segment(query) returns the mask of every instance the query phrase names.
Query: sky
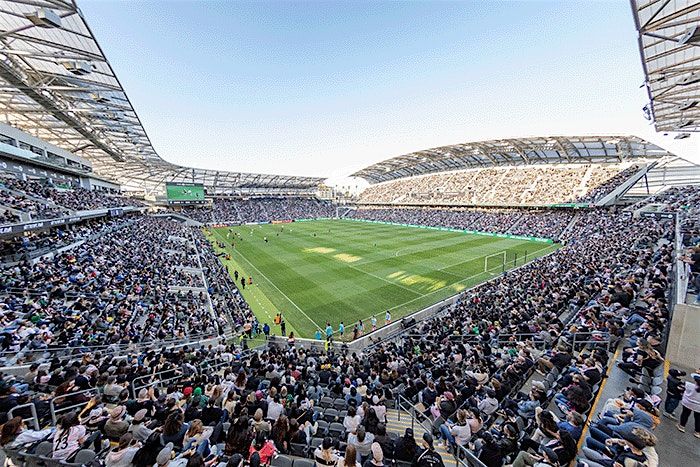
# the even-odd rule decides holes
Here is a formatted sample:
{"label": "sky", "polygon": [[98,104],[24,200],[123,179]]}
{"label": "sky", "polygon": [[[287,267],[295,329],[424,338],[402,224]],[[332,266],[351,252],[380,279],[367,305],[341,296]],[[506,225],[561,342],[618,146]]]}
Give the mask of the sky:
{"label": "sky", "polygon": [[472,141],[525,136],[598,134],[635,134],[697,161],[697,137],[679,142],[655,132],[641,112],[647,100],[632,13],[628,1],[445,1],[379,2],[363,1],[253,2],[231,1],[83,1],[79,5],[133,104],[158,154],[168,161],[198,168],[339,178],[380,160],[427,148]]}

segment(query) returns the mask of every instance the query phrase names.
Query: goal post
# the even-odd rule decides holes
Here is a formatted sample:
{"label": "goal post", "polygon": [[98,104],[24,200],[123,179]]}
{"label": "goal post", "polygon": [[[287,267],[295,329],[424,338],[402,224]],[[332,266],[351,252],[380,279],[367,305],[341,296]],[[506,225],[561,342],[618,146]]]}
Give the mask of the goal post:
{"label": "goal post", "polygon": [[485,273],[496,270],[501,269],[501,272],[505,270],[507,258],[506,256],[507,254],[506,250],[491,254],[484,257],[484,271]]}

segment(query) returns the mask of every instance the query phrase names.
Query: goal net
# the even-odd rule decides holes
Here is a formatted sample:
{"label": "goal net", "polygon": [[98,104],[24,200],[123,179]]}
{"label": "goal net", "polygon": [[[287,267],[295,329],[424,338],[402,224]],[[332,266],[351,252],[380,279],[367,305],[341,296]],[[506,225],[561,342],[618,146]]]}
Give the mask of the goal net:
{"label": "goal net", "polygon": [[484,257],[484,272],[499,272],[504,270],[507,259],[506,258],[506,250],[488,255]]}

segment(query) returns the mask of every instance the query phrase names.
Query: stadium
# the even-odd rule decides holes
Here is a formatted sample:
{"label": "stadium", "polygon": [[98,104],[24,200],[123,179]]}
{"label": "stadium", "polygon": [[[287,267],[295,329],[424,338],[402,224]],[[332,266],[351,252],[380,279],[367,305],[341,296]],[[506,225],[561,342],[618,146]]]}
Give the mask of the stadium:
{"label": "stadium", "polygon": [[[157,153],[145,123],[192,99],[191,122],[186,136],[175,119],[156,125],[175,148],[189,137],[199,144],[220,144],[231,136],[220,130],[221,141],[206,141],[218,118],[204,110],[207,92],[229,105],[237,86],[201,87],[202,97],[167,95],[159,109],[144,109],[118,75],[125,75],[142,100],[168,93],[149,80],[139,61],[162,24],[126,13],[151,8],[165,19],[172,8],[180,18],[166,25],[191,42],[218,35],[200,28],[227,20],[226,8],[276,9],[293,24],[290,35],[277,41],[277,23],[253,39],[259,60],[306,61],[303,51],[286,57],[274,47],[316,28],[342,34],[346,24],[294,23],[301,4],[112,4],[127,16],[87,14],[106,6],[65,0],[0,0],[0,318],[0,460],[13,466],[338,467],[524,467],[670,467],[700,464],[700,161],[695,140],[700,129],[700,3],[695,0],[631,0],[625,26],[635,34],[633,75],[643,80],[645,134],[582,131],[513,137],[508,124],[480,137],[421,146],[411,137],[393,153],[359,133],[343,137],[348,149],[277,159],[264,145],[248,164],[227,162],[245,143],[199,158]],[[225,61],[238,59],[222,52],[178,49],[169,38],[156,45],[187,57],[202,56],[212,66],[178,70],[165,58],[147,56],[157,66],[176,71],[168,80],[224,76]],[[239,131],[263,134],[261,141],[307,136],[303,125],[277,137],[275,117],[291,128],[296,117],[281,110],[268,121],[250,113]],[[410,8],[469,10],[467,4],[377,4],[313,5],[341,12],[390,7],[403,22]],[[274,97],[293,66],[269,81],[254,77],[266,95],[245,95],[243,100],[287,108]],[[311,72],[305,85],[338,116],[330,126],[343,127],[341,112]],[[532,67],[483,79],[516,87]],[[369,71],[351,60],[373,54],[344,36],[341,43],[358,48],[345,58],[364,74]],[[342,90],[350,65],[332,71],[331,87]],[[390,31],[372,10],[359,23]],[[438,37],[453,31],[446,15],[436,15]],[[120,67],[106,55],[105,39],[129,66]],[[587,73],[615,76],[613,62]],[[505,18],[514,6],[482,6]],[[372,154],[346,161],[362,143]],[[230,169],[279,166],[281,173]],[[427,73],[435,82],[445,78],[438,66]],[[405,50],[426,38],[417,34],[404,43]],[[575,5],[583,23],[589,5]],[[408,99],[391,102],[401,114]],[[291,90],[288,105],[303,107]],[[438,120],[424,131],[440,132]],[[96,33],[107,24],[111,34]]]}

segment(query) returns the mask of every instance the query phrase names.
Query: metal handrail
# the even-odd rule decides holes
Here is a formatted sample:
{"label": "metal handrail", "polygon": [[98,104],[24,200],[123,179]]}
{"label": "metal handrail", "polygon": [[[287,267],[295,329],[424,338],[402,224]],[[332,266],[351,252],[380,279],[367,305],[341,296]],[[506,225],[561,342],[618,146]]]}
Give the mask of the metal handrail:
{"label": "metal handrail", "polygon": [[32,416],[29,418],[23,418],[23,421],[26,422],[32,419],[33,425],[35,430],[40,430],[39,420],[35,405],[32,403],[28,403],[26,404],[18,405],[12,408],[7,412],[7,416],[8,420],[13,418],[13,413],[17,410],[29,407]]}
{"label": "metal handrail", "polygon": [[457,449],[455,454],[455,458],[458,464],[462,464],[466,467],[486,467],[486,465],[482,462],[470,451],[466,447],[459,445],[455,445]]}
{"label": "metal handrail", "polygon": [[5,357],[20,354],[50,353],[48,354],[67,353],[60,358],[72,357],[74,352],[94,352],[98,351],[115,353],[123,351],[128,351],[133,349],[134,352],[141,352],[150,348],[170,348],[187,345],[195,345],[203,341],[223,337],[225,335],[214,335],[207,333],[203,333],[183,338],[177,338],[143,342],[139,343],[119,343],[94,345],[89,345],[70,347],[57,347],[42,349],[24,349],[17,351],[10,351],[0,352],[0,357]]}
{"label": "metal handrail", "polygon": [[89,393],[93,395],[99,394],[99,389],[95,388],[90,388],[84,390],[78,391],[56,396],[50,399],[49,403],[49,407],[51,415],[53,425],[57,425],[56,424],[58,420],[57,414],[59,413],[66,412],[85,405],[89,402],[89,400],[81,403],[75,404],[69,406],[56,408],[55,405],[57,400],[61,400],[69,398],[77,395]]}
{"label": "metal handrail", "polygon": [[[395,400],[398,420],[400,420],[401,412],[404,411],[411,417],[411,429],[415,432],[414,427],[417,422],[425,432],[430,432],[432,428],[427,428],[417,418],[414,413],[415,409],[411,401],[399,394]],[[464,447],[457,445],[458,450],[455,454],[456,461],[466,467],[486,467],[476,456]],[[404,407],[406,403],[410,408],[409,410]]]}

